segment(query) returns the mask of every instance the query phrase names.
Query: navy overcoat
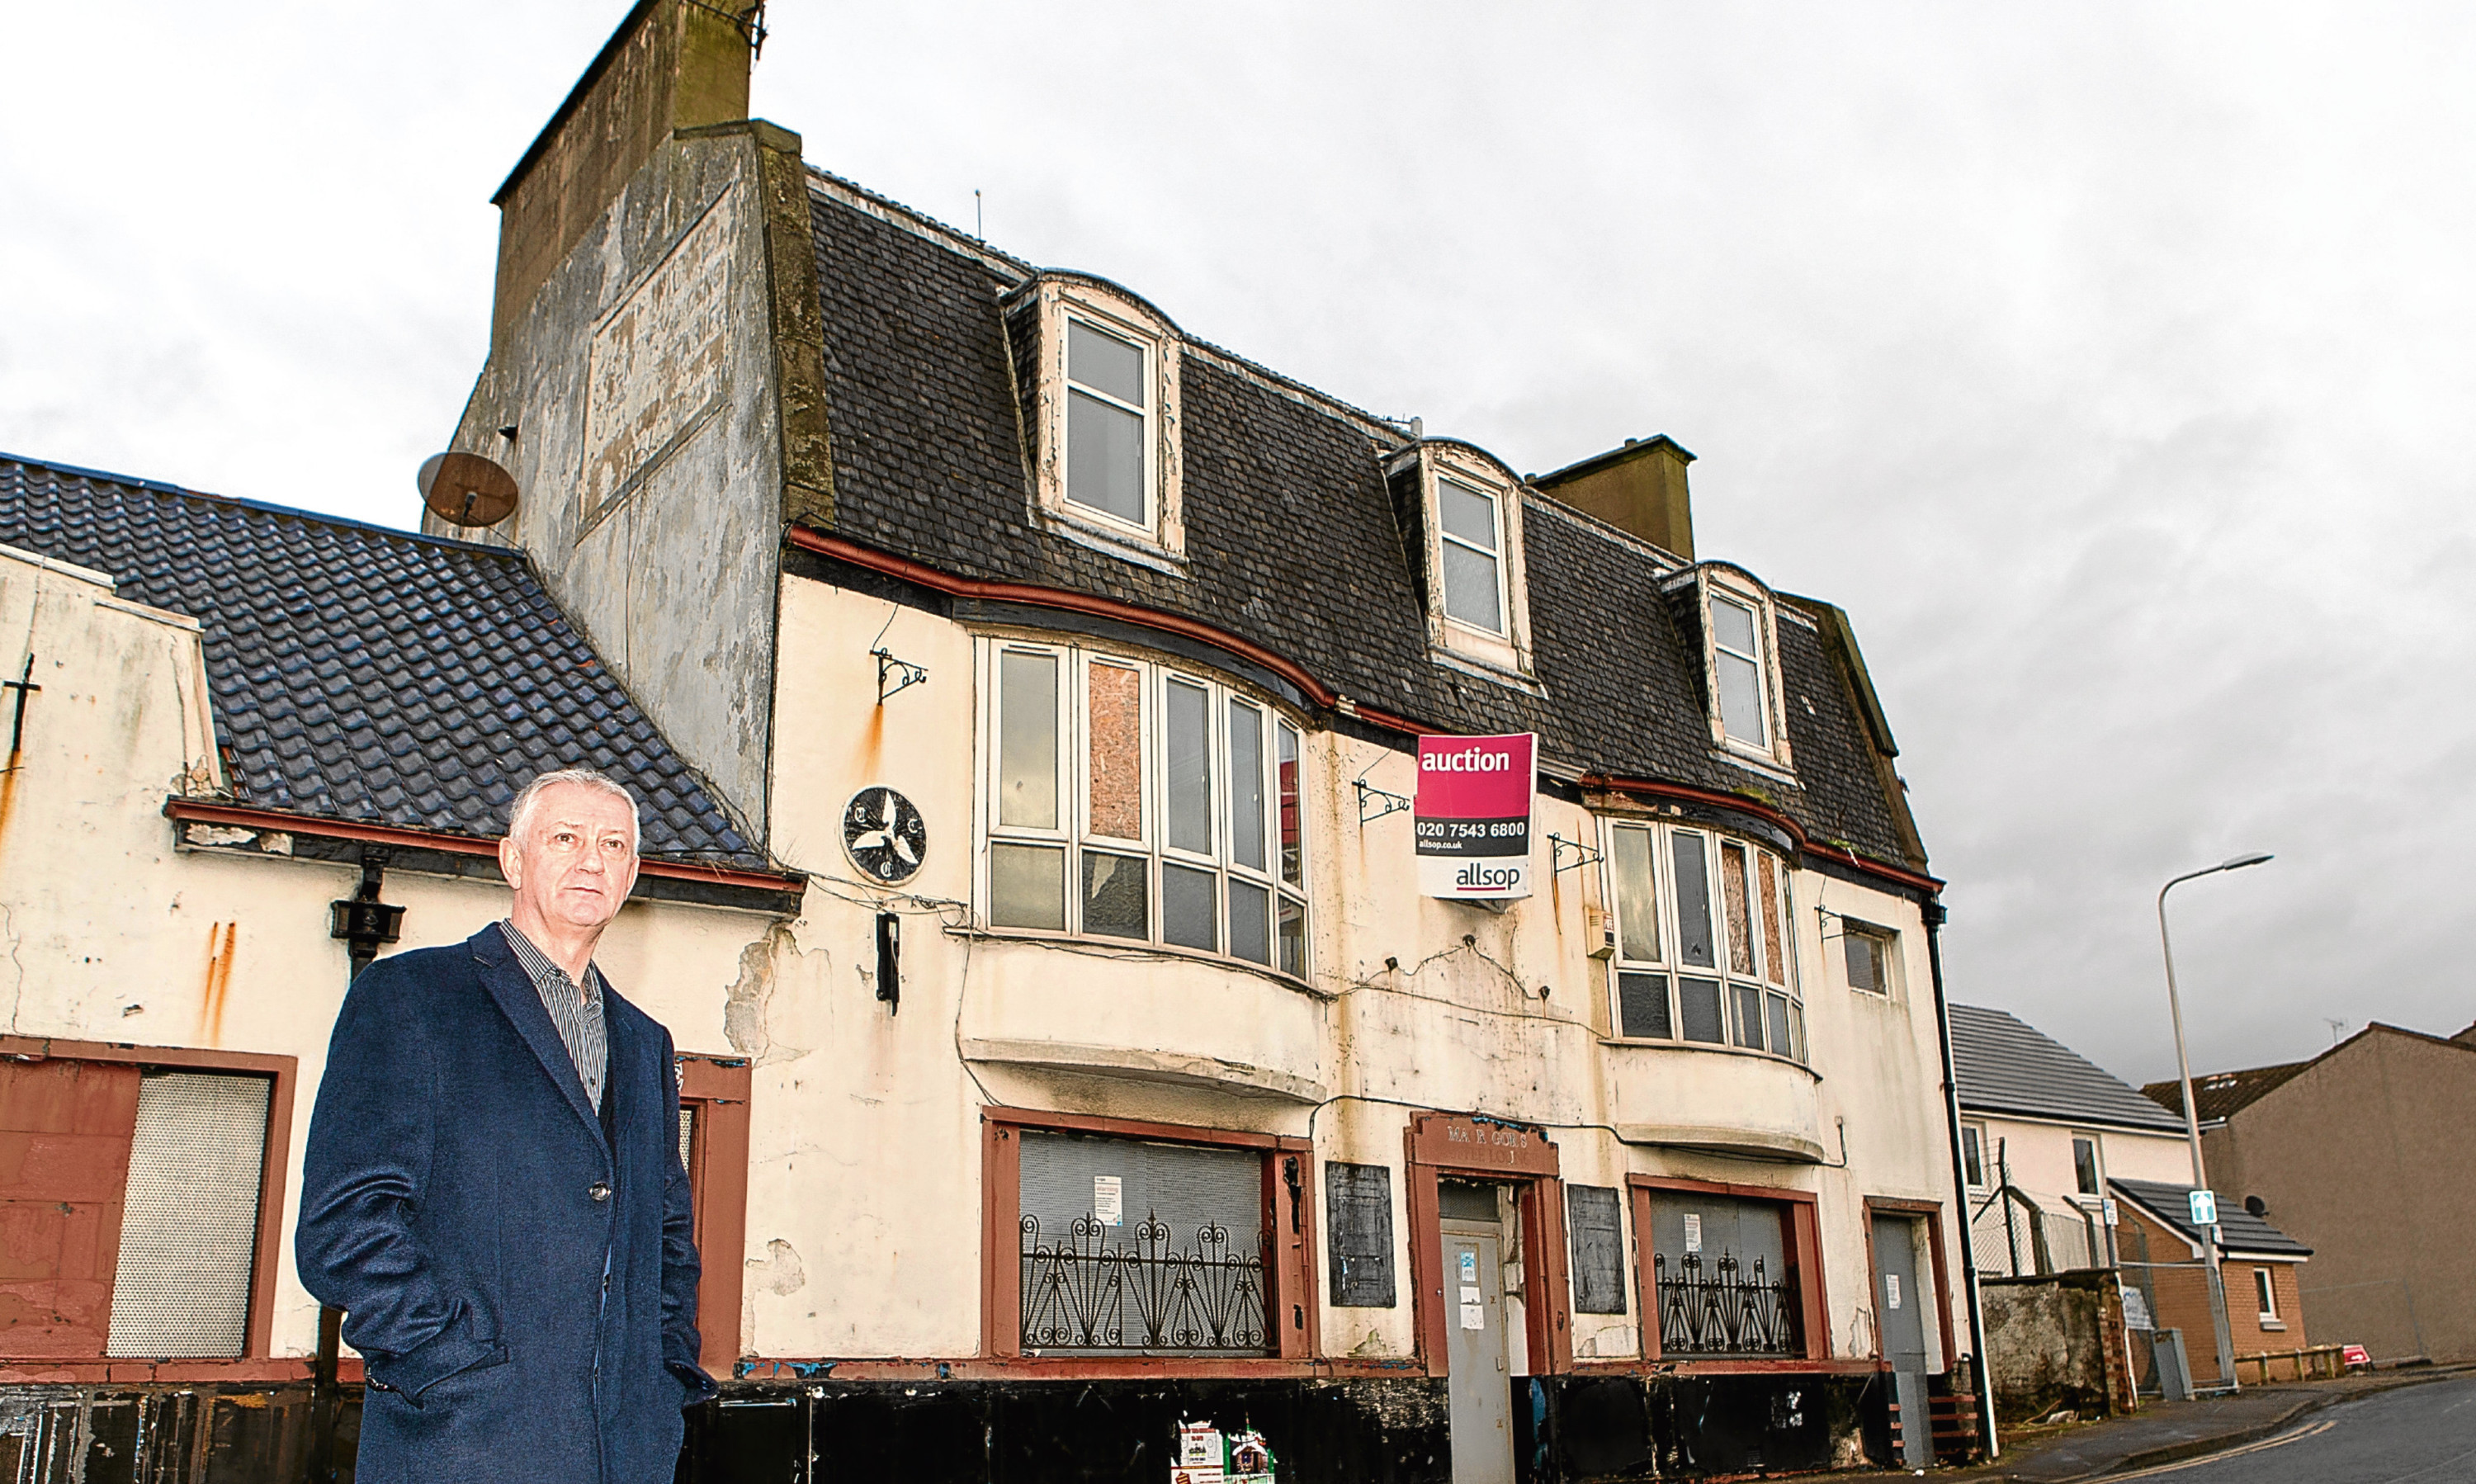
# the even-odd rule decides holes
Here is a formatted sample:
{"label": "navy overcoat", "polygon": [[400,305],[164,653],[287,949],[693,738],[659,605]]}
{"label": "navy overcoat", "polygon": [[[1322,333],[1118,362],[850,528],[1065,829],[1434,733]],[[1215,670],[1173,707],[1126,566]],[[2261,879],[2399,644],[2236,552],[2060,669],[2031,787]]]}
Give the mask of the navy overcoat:
{"label": "navy overcoat", "polygon": [[367,1379],[356,1475],[361,1484],[479,1484],[538,1479],[572,1484],[668,1484],[682,1436],[681,1407],[715,1392],[699,1360],[690,1187],[680,1158],[676,1069],[668,1032],[614,992],[605,992],[609,1061],[603,1114],[596,1113],[536,989],[495,923],[461,945],[405,952],[370,965],[351,987],[334,1028],[308,1143],[296,1248],[302,1280],[312,1296],[347,1311],[342,1336],[363,1355]]}

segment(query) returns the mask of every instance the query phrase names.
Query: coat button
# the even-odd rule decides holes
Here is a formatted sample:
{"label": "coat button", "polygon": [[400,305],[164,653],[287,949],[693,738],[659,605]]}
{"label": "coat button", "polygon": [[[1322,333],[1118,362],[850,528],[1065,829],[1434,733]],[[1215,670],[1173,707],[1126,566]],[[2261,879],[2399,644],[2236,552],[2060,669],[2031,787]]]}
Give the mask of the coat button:
{"label": "coat button", "polygon": [[600,1202],[608,1200],[611,1194],[611,1186],[606,1181],[597,1180],[589,1188],[588,1193],[593,1200]]}

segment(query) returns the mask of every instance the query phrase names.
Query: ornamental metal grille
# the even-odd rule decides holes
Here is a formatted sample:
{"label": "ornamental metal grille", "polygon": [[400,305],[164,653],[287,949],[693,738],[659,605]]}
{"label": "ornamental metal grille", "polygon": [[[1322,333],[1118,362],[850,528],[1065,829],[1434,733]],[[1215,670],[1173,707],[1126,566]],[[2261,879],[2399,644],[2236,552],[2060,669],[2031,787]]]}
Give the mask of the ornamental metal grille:
{"label": "ornamental metal grille", "polygon": [[1040,1218],[1028,1215],[1021,1219],[1021,1343],[1026,1350],[1126,1350],[1201,1354],[1268,1354],[1263,1253],[1256,1246],[1233,1250],[1230,1228],[1215,1223],[1195,1228],[1191,1244],[1181,1246],[1170,1226],[1151,1216],[1127,1228],[1106,1225],[1089,1216],[1077,1216],[1055,1240],[1044,1242]]}
{"label": "ornamental metal grille", "polygon": [[1653,1254],[1662,1358],[1685,1355],[1788,1355],[1796,1353],[1795,1328],[1796,1298],[1794,1279],[1785,1273],[1775,1280],[1767,1275],[1765,1259],[1756,1256],[1748,1273],[1733,1253],[1723,1252],[1709,1270],[1698,1253],[1685,1255],[1672,1274],[1665,1253]]}

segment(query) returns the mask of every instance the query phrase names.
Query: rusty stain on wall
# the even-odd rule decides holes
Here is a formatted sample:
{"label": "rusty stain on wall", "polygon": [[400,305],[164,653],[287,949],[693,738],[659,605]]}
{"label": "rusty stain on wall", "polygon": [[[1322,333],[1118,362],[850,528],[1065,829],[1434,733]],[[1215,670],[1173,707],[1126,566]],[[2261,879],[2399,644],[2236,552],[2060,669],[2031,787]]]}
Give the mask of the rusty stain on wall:
{"label": "rusty stain on wall", "polygon": [[236,946],[237,922],[219,922],[210,924],[207,939],[207,960],[203,976],[201,1005],[198,1024],[198,1038],[207,1046],[220,1047],[220,1030]]}

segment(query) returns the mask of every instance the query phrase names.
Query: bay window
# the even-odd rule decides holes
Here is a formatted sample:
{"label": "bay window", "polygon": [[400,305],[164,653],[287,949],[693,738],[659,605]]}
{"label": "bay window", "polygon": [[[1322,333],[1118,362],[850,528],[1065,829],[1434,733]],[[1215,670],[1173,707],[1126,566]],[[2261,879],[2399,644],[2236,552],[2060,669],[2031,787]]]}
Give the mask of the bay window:
{"label": "bay window", "polygon": [[1224,682],[1169,665],[1065,645],[999,641],[990,643],[985,915],[991,927],[1151,943],[1237,958],[1302,977],[1306,970],[1306,916],[1300,797],[1300,731],[1273,707]]}
{"label": "bay window", "polygon": [[1613,965],[1614,1023],[1621,1037],[1730,1046],[1805,1061],[1804,1027],[1794,965],[1789,871],[1784,860],[1765,849],[1703,829],[1626,822],[1609,824],[1605,855],[1610,899],[1615,908],[1617,948]]}

